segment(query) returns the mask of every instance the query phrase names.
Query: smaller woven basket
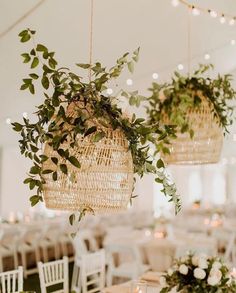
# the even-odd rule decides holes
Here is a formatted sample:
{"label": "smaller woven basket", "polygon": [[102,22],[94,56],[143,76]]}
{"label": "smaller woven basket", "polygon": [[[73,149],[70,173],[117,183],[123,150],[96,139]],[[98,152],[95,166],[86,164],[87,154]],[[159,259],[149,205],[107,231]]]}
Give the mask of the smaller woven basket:
{"label": "smaller woven basket", "polygon": [[[43,169],[50,169],[58,172],[58,176],[57,181],[53,181],[52,174],[45,174],[44,178],[46,182],[43,187],[44,200],[47,208],[63,210],[77,211],[83,208],[91,208],[95,213],[112,212],[116,212],[127,209],[132,194],[133,186],[133,162],[131,153],[128,147],[128,142],[121,129],[114,130],[110,127],[106,127],[99,125],[99,129],[104,131],[106,136],[98,142],[94,143],[92,140],[94,133],[85,137],[81,135],[77,134],[77,146],[71,149],[69,140],[59,147],[65,150],[70,149],[70,154],[76,157],[81,164],[81,168],[77,168],[69,163],[67,164],[68,170],[68,175],[62,173],[56,165],[49,159],[43,164]],[[44,154],[49,157],[57,157],[59,161],[58,165],[64,163],[62,158],[47,143],[44,150]],[[76,113],[76,105],[72,103],[68,108],[67,114],[75,117]]]}
{"label": "smaller woven basket", "polygon": [[[206,97],[201,96],[202,101],[200,107],[197,109],[189,109],[187,113],[187,118],[194,132],[194,137],[191,139],[188,132],[185,133],[177,132],[177,138],[172,140],[169,148],[170,150],[170,154],[161,154],[166,163],[171,164],[202,164],[217,163],[220,159],[221,152],[223,143],[223,132],[219,122],[219,118],[214,114],[214,110],[212,105],[208,102]],[[165,124],[170,124],[170,120],[165,114],[162,123]]]}

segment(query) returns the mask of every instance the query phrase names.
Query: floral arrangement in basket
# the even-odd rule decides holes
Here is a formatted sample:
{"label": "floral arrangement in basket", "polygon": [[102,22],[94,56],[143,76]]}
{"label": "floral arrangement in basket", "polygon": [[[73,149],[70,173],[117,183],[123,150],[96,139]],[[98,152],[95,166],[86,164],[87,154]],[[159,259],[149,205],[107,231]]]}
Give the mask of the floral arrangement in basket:
{"label": "floral arrangement in basket", "polygon": [[161,293],[173,292],[192,293],[231,293],[236,292],[236,281],[234,276],[230,272],[227,266],[217,257],[206,257],[205,255],[189,254],[188,255],[176,260],[175,261],[173,267],[168,270],[166,274],[161,277],[161,281],[162,287]]}
{"label": "floral arrangement in basket", "polygon": [[[48,208],[56,208],[80,212],[77,214],[73,213],[70,217],[71,224],[80,219],[87,211],[93,213],[102,210],[114,210],[126,207],[129,201],[135,197],[132,193],[134,177],[134,173],[141,177],[146,173],[156,174],[156,181],[163,184],[163,192],[175,203],[176,213],[180,207],[180,201],[174,184],[169,179],[165,171],[165,166],[162,160],[150,155],[150,143],[158,139],[161,144],[162,138],[168,137],[173,130],[168,126],[161,126],[157,123],[151,125],[134,114],[129,118],[117,104],[118,97],[107,94],[108,82],[119,77],[124,68],[128,67],[129,71],[133,72],[134,64],[138,61],[139,49],[135,50],[132,55],[128,53],[119,58],[114,66],[108,69],[98,62],[94,64],[76,64],[80,70],[86,70],[90,78],[88,80],[73,72],[69,68],[59,67],[55,57],[55,52],[51,52],[43,44],[37,44],[33,40],[34,47],[28,52],[22,54],[25,63],[30,64],[31,71],[28,77],[23,79],[21,90],[27,90],[34,95],[36,83],[43,87],[43,103],[38,105],[35,114],[35,119],[32,123],[28,118],[23,118],[23,123],[13,122],[13,129],[21,134],[19,142],[22,155],[30,159],[33,164],[24,183],[29,185],[30,190],[36,191],[30,198],[32,207],[40,201],[47,201]],[[121,94],[137,104],[144,98],[136,92],[119,91],[117,95]],[[19,34],[22,43],[34,39],[35,32],[27,28]]]}
{"label": "floral arrangement in basket", "polygon": [[150,123],[156,123],[158,122],[175,126],[175,133],[172,138],[171,142],[168,140],[161,142],[165,145],[158,144],[157,149],[161,150],[166,162],[171,163],[209,163],[218,162],[222,146],[223,136],[223,131],[228,133],[228,127],[233,123],[233,102],[236,97],[236,93],[231,84],[231,75],[227,74],[222,76],[219,75],[215,78],[205,77],[204,74],[214,66],[210,65],[200,65],[199,69],[189,76],[185,76],[175,72],[171,82],[162,84],[154,83],[150,89],[151,95],[148,99],[149,104],[147,108],[147,112]]}

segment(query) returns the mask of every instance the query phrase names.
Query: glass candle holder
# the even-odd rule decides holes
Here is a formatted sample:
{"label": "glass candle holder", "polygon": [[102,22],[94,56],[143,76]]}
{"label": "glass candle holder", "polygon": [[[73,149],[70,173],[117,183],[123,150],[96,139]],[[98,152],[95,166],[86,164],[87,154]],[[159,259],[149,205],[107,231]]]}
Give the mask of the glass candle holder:
{"label": "glass candle holder", "polygon": [[133,280],[131,283],[131,292],[129,293],[147,293],[147,282],[138,280]]}

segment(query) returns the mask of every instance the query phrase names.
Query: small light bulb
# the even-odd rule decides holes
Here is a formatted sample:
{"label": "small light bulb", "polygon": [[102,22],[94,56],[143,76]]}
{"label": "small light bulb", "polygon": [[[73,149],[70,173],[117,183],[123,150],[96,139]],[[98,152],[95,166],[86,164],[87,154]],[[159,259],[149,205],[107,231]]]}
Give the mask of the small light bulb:
{"label": "small light bulb", "polygon": [[11,118],[6,118],[5,123],[6,121],[6,124],[10,125],[11,123]]}
{"label": "small light bulb", "polygon": [[217,16],[217,12],[213,10],[210,11],[210,16],[214,18],[218,17]]}
{"label": "small light bulb", "polygon": [[227,21],[226,20],[223,14],[220,19],[220,23],[223,24]]}
{"label": "small light bulb", "polygon": [[210,59],[210,55],[209,54],[205,54],[204,57],[205,60],[209,60]]}
{"label": "small light bulb", "polygon": [[112,88],[108,88],[106,91],[108,95],[112,95],[113,91],[113,89]]}
{"label": "small light bulb", "polygon": [[200,15],[200,10],[194,7],[193,6],[192,13],[195,17],[196,16]]}
{"label": "small light bulb", "polygon": [[133,84],[133,80],[132,79],[128,79],[127,78],[126,83],[128,86],[132,86]]}
{"label": "small light bulb", "polygon": [[230,18],[229,25],[232,26],[235,24],[235,19],[233,17],[231,20]]}
{"label": "small light bulb", "polygon": [[178,64],[177,69],[178,67],[178,70],[182,71],[184,68],[183,64]]}
{"label": "small light bulb", "polygon": [[179,4],[179,0],[173,0],[171,1],[172,5],[172,6],[177,7]]}
{"label": "small light bulb", "polygon": [[28,115],[28,113],[27,112],[23,112],[22,114],[23,118],[27,119]]}
{"label": "small light bulb", "polygon": [[236,43],[236,42],[233,38],[230,42],[233,47]]}
{"label": "small light bulb", "polygon": [[153,79],[156,80],[160,77],[159,76],[158,73],[153,73],[152,76]]}

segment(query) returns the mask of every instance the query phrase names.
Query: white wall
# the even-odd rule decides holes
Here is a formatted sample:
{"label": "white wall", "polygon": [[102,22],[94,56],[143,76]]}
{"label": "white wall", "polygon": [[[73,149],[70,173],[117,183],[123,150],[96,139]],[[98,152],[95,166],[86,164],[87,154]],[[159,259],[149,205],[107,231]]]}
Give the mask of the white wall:
{"label": "white wall", "polygon": [[28,171],[30,164],[27,159],[21,156],[18,147],[5,147],[1,149],[0,164],[1,169],[0,176],[0,216],[8,216],[10,212],[27,212],[30,206],[28,199],[30,192],[27,186],[23,184],[23,180],[26,178],[26,172]]}

